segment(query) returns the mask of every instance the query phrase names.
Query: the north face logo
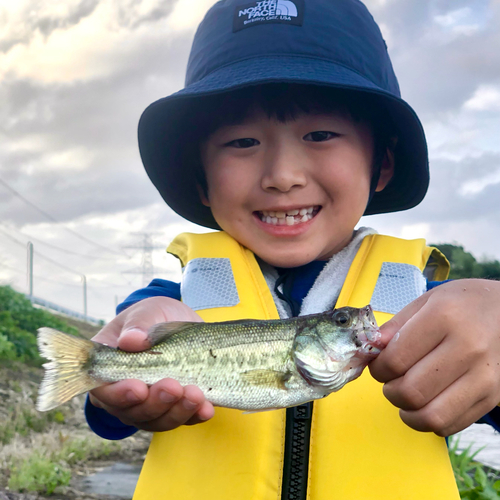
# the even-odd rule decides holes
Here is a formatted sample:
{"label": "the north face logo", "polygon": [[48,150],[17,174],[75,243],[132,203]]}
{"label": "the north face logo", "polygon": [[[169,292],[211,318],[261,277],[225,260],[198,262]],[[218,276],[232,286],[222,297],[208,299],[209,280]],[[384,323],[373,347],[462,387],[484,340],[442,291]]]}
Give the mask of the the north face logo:
{"label": "the north face logo", "polygon": [[260,24],[275,23],[283,23],[301,26],[303,20],[304,0],[263,0],[257,1],[250,4],[238,6],[235,12],[233,30],[235,32],[248,27]]}

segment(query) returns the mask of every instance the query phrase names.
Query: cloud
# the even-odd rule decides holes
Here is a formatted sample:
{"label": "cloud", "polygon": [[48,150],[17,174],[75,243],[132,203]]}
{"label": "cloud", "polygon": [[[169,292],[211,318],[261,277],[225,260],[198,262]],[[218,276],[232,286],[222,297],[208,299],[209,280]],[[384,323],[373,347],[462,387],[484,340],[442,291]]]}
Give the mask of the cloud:
{"label": "cloud", "polygon": [[480,85],[476,90],[471,98],[464,103],[464,108],[473,111],[500,111],[500,86],[488,85]]}
{"label": "cloud", "polygon": [[[30,22],[32,10],[28,16],[22,9],[12,22],[11,35],[0,40],[6,47],[4,53],[0,53],[0,76],[26,77],[45,82],[71,82],[77,80],[87,80],[109,76],[119,69],[123,59],[134,55],[136,50],[152,36],[168,41],[172,36],[172,28],[166,20],[176,4],[177,0],[99,0],[83,0],[80,4],[73,4],[64,2],[55,5],[43,3],[41,5],[50,5],[50,14]],[[151,25],[156,25],[156,30],[151,30]]]}
{"label": "cloud", "polygon": [[99,0],[59,1],[43,2],[43,0],[33,1],[17,0],[14,6],[9,6],[9,10],[0,8],[3,29],[0,38],[0,52],[7,52],[18,44],[29,44],[38,33],[46,39],[57,29],[67,29],[77,24],[83,19],[91,15],[97,7]]}
{"label": "cloud", "polygon": [[[121,274],[124,270],[140,267],[140,251],[130,259],[107,252],[76,238],[65,230],[65,226],[115,251],[129,253],[123,247],[137,245],[140,238],[135,232],[156,232],[154,244],[165,246],[178,232],[204,230],[181,219],[165,205],[144,172],[138,153],[136,133],[139,116],[150,103],[181,88],[192,38],[197,25],[214,0],[25,0],[0,2],[0,67],[0,176],[21,194],[65,224],[52,224],[0,185],[0,218],[23,243],[19,245],[1,234],[0,278],[10,279],[20,289],[26,288],[24,244],[29,236],[85,256],[72,255],[36,242],[35,252],[47,255],[89,278],[89,310],[93,316],[112,318],[114,303],[141,285],[141,276]],[[500,141],[500,3],[486,0],[367,0],[367,4],[382,29],[405,97],[417,111],[427,132],[431,156],[431,184],[428,195],[420,206],[407,212],[371,217],[364,222],[384,232],[406,237],[426,236],[431,241],[458,241],[479,256],[485,253],[499,256]],[[81,308],[82,294],[80,278],[38,259],[36,293],[68,307]],[[156,275],[169,279],[179,279],[179,264],[161,250],[154,250],[155,265],[166,269]]]}
{"label": "cloud", "polygon": [[394,0],[383,5],[374,5],[374,14],[377,21],[390,27],[390,38],[389,51],[399,78],[403,95],[424,119],[429,119],[458,108],[470,97],[481,84],[499,84],[500,77],[500,4],[483,0],[460,0],[446,1],[410,0],[403,2]]}

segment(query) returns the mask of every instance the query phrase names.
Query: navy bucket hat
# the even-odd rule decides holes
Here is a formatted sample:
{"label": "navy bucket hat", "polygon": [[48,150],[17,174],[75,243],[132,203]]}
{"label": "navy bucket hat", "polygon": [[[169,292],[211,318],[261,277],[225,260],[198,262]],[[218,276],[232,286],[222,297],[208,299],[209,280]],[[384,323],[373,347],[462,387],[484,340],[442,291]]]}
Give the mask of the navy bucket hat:
{"label": "navy bucket hat", "polygon": [[429,182],[428,155],[423,127],[413,109],[401,99],[399,87],[381,32],[365,6],[359,0],[222,0],[211,8],[198,28],[193,43],[187,69],[185,88],[150,105],[140,119],[138,133],[140,153],[148,175],[168,205],[181,216],[197,224],[215,229],[220,229],[209,209],[201,203],[194,168],[179,151],[183,148],[194,148],[199,146],[185,141],[185,123],[196,124],[196,111],[207,98],[251,86],[278,83],[311,85],[362,93],[382,104],[394,126],[398,140],[395,152],[395,172],[392,180],[383,191],[373,194],[364,215],[399,211],[415,207],[424,198]]}

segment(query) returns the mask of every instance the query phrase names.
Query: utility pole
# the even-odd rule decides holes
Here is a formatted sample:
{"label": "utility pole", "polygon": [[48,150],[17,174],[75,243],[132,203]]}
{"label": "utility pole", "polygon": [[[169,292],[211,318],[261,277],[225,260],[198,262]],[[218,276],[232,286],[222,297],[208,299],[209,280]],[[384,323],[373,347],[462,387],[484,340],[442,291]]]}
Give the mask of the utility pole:
{"label": "utility pole", "polygon": [[142,238],[142,246],[127,246],[125,248],[142,250],[142,262],[141,267],[132,269],[123,272],[129,274],[142,274],[142,283],[143,287],[146,287],[154,277],[153,254],[153,249],[161,249],[165,247],[161,246],[154,246],[152,242],[154,233],[132,233],[143,237]]}
{"label": "utility pole", "polygon": [[[33,292],[33,263],[34,247],[32,242],[28,241],[27,246],[27,269],[29,298],[32,303],[34,301]],[[87,282],[86,275],[71,270],[65,267],[65,269],[76,274],[80,275],[83,285],[83,303],[84,317],[86,321],[88,315],[87,304]]]}
{"label": "utility pole", "polygon": [[29,297],[32,302],[33,296],[33,244],[29,241],[28,240],[27,247],[27,267],[28,283]]}
{"label": "utility pole", "polygon": [[85,322],[87,319],[87,282],[86,275],[80,275],[82,276],[83,288],[83,298],[84,312],[84,316]]}

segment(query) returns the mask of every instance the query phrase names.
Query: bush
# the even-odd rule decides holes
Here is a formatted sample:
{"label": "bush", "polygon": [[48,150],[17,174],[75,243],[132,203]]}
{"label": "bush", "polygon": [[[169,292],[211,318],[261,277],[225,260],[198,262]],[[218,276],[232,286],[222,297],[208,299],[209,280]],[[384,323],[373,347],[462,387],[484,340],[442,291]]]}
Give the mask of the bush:
{"label": "bush", "polygon": [[2,286],[0,290],[0,359],[17,360],[41,366],[42,360],[38,353],[36,338],[37,330],[41,327],[49,327],[73,334],[78,334],[78,330],[70,326],[63,320],[42,309],[35,308],[28,299],[8,286]]}
{"label": "bush", "polygon": [[475,257],[470,253],[465,251],[462,246],[449,244],[438,244],[430,246],[435,246],[446,256],[449,261],[451,266],[449,279],[477,278],[500,279],[500,262],[496,260],[485,260],[477,261]]}
{"label": "bush", "polygon": [[15,347],[13,343],[9,341],[8,337],[4,334],[0,332],[0,359],[15,360],[17,355]]}
{"label": "bush", "polygon": [[449,452],[450,458],[461,499],[464,500],[500,500],[500,482],[497,475],[493,473],[476,461],[474,459],[481,449],[472,454],[470,445],[467,449],[458,452],[459,442],[458,438],[451,438]]}
{"label": "bush", "polygon": [[32,456],[22,461],[19,465],[12,468],[8,485],[11,490],[23,492],[35,492],[49,495],[53,493],[58,486],[67,486],[71,479],[71,472],[68,466],[62,462],[56,462],[50,457],[43,456],[40,452],[35,452]]}
{"label": "bush", "polygon": [[120,444],[116,442],[106,442],[99,439],[90,439],[86,438],[70,439],[60,433],[59,437],[62,447],[57,451],[46,453],[36,451],[29,457],[18,462],[11,467],[8,485],[11,490],[21,492],[35,492],[50,496],[59,486],[67,486],[71,479],[71,466],[94,459],[98,459],[120,450]]}

